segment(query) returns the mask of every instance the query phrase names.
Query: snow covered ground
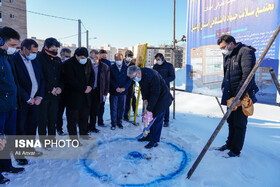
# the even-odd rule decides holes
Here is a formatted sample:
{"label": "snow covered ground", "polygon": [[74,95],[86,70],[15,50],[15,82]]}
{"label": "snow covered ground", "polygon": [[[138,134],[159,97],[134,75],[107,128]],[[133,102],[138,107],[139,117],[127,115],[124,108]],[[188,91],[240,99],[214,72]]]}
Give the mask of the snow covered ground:
{"label": "snow covered ground", "polygon": [[[143,149],[146,143],[137,142],[134,138],[140,133],[140,128],[124,122],[124,129],[110,130],[109,104],[107,100],[104,119],[107,127],[103,128],[99,128],[101,131],[98,136],[100,143],[98,149],[98,155],[97,159],[80,160],[56,160],[52,159],[46,160],[31,160],[24,173],[16,175],[12,174],[3,174],[12,180],[8,186],[105,186],[144,186],[179,186],[202,187],[210,186],[225,187],[237,186],[246,187],[250,186],[259,187],[267,186],[272,187],[280,187],[280,107],[258,104],[255,105],[255,114],[249,118],[245,143],[240,157],[227,159],[223,157],[227,152],[208,151],[190,180],[186,179],[187,173],[214,130],[222,118],[222,113],[214,97],[200,95],[181,92],[176,92],[176,120],[171,119],[171,123],[169,128],[163,128],[161,140],[158,147],[150,150]],[[211,147],[216,147],[224,144],[228,133],[227,124],[225,124],[216,138]],[[66,123],[63,128],[66,132]],[[172,119],[172,111],[170,116]]]}

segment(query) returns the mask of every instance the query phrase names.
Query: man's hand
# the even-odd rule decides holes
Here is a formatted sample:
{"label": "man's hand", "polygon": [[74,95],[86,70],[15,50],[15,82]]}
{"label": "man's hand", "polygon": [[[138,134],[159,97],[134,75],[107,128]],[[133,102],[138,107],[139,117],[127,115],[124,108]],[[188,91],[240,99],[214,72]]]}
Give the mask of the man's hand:
{"label": "man's hand", "polygon": [[148,107],[146,106],[148,106],[148,101],[146,100],[143,101],[144,106]]}
{"label": "man's hand", "polygon": [[61,94],[62,90],[60,87],[57,87],[55,92],[56,92],[57,95]]}
{"label": "man's hand", "polygon": [[120,93],[124,92],[125,90],[125,88],[120,88]]}
{"label": "man's hand", "polygon": [[144,115],[148,115],[146,114],[151,111],[145,110],[144,110],[143,116]]}
{"label": "man's hand", "polygon": [[86,91],[85,89],[85,93],[87,93],[91,92],[92,88],[93,87],[87,86]]}
{"label": "man's hand", "polygon": [[121,93],[121,88],[117,88],[116,91],[119,93]]}
{"label": "man's hand", "polygon": [[28,103],[30,105],[34,105],[35,103],[35,99],[33,98],[32,97]]}
{"label": "man's hand", "polygon": [[41,97],[38,96],[34,98],[34,104],[36,105],[40,105],[41,101],[42,101]]}
{"label": "man's hand", "polygon": [[57,96],[56,92],[56,88],[54,87],[51,93],[56,96]]}
{"label": "man's hand", "polygon": [[6,144],[7,143],[5,139],[0,139],[0,150],[1,152],[4,148]]}

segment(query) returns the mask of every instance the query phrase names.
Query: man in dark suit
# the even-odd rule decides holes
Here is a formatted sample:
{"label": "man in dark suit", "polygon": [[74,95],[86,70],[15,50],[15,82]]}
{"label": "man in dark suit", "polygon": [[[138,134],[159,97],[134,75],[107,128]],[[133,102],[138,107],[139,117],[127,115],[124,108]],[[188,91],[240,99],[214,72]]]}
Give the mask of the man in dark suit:
{"label": "man in dark suit", "polygon": [[[126,97],[125,111],[124,115],[124,119],[125,121],[129,121],[129,112],[132,105],[133,112],[135,113],[136,107],[136,99],[134,89],[134,85],[135,85],[134,81],[132,81],[128,89],[128,93]],[[133,61],[133,55],[134,55],[132,51],[128,50],[125,53],[125,57],[124,61],[127,66],[131,66],[136,64]]]}
{"label": "man in dark suit", "polygon": [[[98,126],[103,127],[105,126],[103,118],[104,113],[105,109],[105,101],[103,101],[100,105],[98,117]],[[111,62],[107,59],[107,51],[103,49],[102,48],[99,52],[99,57],[101,62],[106,64],[109,68],[109,70],[111,66]]]}
{"label": "man in dark suit", "polygon": [[[48,132],[48,136],[52,136],[51,139],[54,139],[56,134],[56,126],[55,126],[57,118],[58,107],[63,86],[62,73],[63,69],[62,64],[60,59],[57,55],[58,48],[60,47],[60,43],[54,38],[46,38],[42,51],[38,53],[37,58],[41,66],[43,74],[45,80],[44,99],[40,106],[38,130],[42,142],[44,138],[43,138]],[[48,127],[48,131],[47,130]]]}
{"label": "man in dark suit", "polygon": [[111,124],[111,129],[115,131],[116,125],[121,129],[123,128],[122,121],[124,113],[126,96],[128,92],[128,87],[130,86],[131,82],[131,81],[127,75],[127,70],[128,66],[123,62],[123,55],[119,53],[115,54],[115,61],[114,65],[111,66],[110,81],[110,104]]}
{"label": "man in dark suit", "polygon": [[92,66],[91,62],[88,58],[88,51],[85,47],[81,47],[76,49],[73,57],[72,57],[64,63],[65,86],[66,104],[67,127],[69,134],[70,138],[73,139],[77,138],[77,123],[79,127],[79,134],[84,136],[81,138],[89,138],[86,136],[88,133],[88,123],[90,108],[90,93],[92,89],[94,82],[94,75]]}
{"label": "man in dark suit", "polygon": [[[38,45],[35,40],[29,39],[25,39],[21,44],[21,50],[15,54],[12,58],[12,60],[15,64],[16,72],[18,79],[20,91],[20,107],[18,112],[17,127],[17,135],[32,135],[35,139],[37,129],[39,110],[39,105],[40,105],[44,95],[44,79],[40,64],[36,58],[38,50]],[[27,164],[27,160],[23,158],[17,160],[20,165],[24,165]],[[39,154],[41,153],[35,152]]]}
{"label": "man in dark suit", "polygon": [[[155,59],[157,63],[153,66],[153,69],[157,71],[162,77],[165,81],[165,82],[167,86],[169,90],[170,88],[170,82],[174,81],[175,77],[175,73],[174,68],[172,64],[167,62],[164,57],[163,54],[159,53],[158,52],[155,56]],[[168,108],[165,112],[164,121],[164,127],[168,127],[169,125],[169,112],[170,114],[169,106]]]}
{"label": "man in dark suit", "polygon": [[[63,116],[65,108],[66,108],[65,95],[64,91],[62,90],[59,106],[58,110],[56,126],[57,133],[60,135],[64,135],[63,128]],[[71,57],[71,50],[68,48],[62,48],[60,52],[60,56],[62,64]]]}
{"label": "man in dark suit", "polygon": [[95,80],[93,85],[93,89],[91,93],[91,105],[90,116],[89,131],[97,133],[100,131],[96,128],[96,119],[98,115],[98,117],[99,126],[102,126],[101,122],[103,123],[101,118],[103,118],[99,116],[100,107],[105,101],[107,97],[109,91],[110,85],[110,70],[108,65],[99,60],[98,51],[96,50],[92,50],[91,49],[89,58],[91,61],[95,77]]}
{"label": "man in dark suit", "polygon": [[142,98],[144,101],[144,103],[147,107],[145,111],[144,110],[144,115],[150,112],[153,114],[153,118],[156,118],[152,126],[151,126],[149,135],[145,138],[138,140],[140,141],[144,141],[148,140],[150,142],[144,147],[150,150],[150,148],[158,146],[158,142],[160,141],[160,138],[163,122],[164,113],[171,104],[172,102],[172,97],[166,84],[164,80],[158,72],[154,70],[147,68],[140,68],[136,66],[130,66],[127,71],[127,75],[136,82],[139,82],[141,89]]}

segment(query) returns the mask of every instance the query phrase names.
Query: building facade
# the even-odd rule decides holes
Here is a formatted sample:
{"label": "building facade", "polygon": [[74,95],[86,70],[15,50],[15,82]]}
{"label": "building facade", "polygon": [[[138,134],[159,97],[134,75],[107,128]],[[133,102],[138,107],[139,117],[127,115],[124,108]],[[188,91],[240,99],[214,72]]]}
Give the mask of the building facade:
{"label": "building facade", "polygon": [[[184,47],[180,46],[176,46],[175,55],[175,68],[182,68],[183,66],[183,65],[184,59],[183,61],[184,55],[184,49],[185,51]],[[173,65],[173,50],[169,48],[171,48],[174,46],[168,45],[164,45],[159,47],[163,48],[159,50],[159,53],[162,53],[164,56],[166,61],[172,63]]]}
{"label": "building facade", "polygon": [[98,50],[102,49],[106,50],[108,55],[107,54],[107,59],[111,61],[115,61],[114,57],[117,52],[118,51],[116,47],[112,47],[110,44],[106,44],[106,45],[94,48]]}
{"label": "building facade", "polygon": [[26,8],[26,0],[0,0],[0,28],[7,26],[12,28],[16,30],[20,35],[22,40],[26,38],[27,38],[27,27]]}

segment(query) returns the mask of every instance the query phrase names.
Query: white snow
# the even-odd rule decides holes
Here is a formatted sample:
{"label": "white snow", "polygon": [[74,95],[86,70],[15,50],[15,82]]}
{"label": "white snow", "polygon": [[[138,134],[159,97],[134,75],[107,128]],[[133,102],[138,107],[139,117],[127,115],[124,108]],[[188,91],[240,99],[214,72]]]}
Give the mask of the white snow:
{"label": "white snow", "polygon": [[[128,123],[124,123],[125,128],[122,130],[117,128],[115,131],[110,130],[110,121],[109,104],[107,100],[104,119],[107,127],[101,128],[98,137],[102,143],[98,149],[98,159],[85,160],[87,169],[81,160],[56,160],[52,159],[46,160],[31,160],[30,164],[25,167],[26,171],[21,174],[3,174],[7,177],[11,179],[10,186],[104,186],[114,186],[122,184],[135,184],[148,183],[157,179],[168,175],[178,169],[183,158],[182,153],[175,150],[167,143],[171,143],[183,150],[187,153],[187,164],[185,168],[175,176],[161,182],[152,184],[149,186],[177,186],[204,187],[208,186],[227,187],[235,186],[244,187],[252,186],[257,187],[269,186],[270,187],[280,187],[280,179],[280,107],[260,104],[255,104],[255,114],[249,118],[244,146],[239,158],[224,158],[227,152],[220,152],[212,150],[208,151],[197,168],[190,180],[186,179],[187,173],[223,116],[215,98],[207,96],[182,92],[176,92],[176,119],[172,120],[172,106],[170,116],[170,127],[167,128],[163,127],[161,141],[158,147],[148,150],[143,148],[146,143],[141,143],[136,141],[122,138],[133,138],[140,134],[139,128]],[[227,137],[228,129],[226,123],[211,146],[211,148],[223,145]],[[134,151],[143,155],[144,159],[134,159],[128,155]],[[94,171],[104,176],[99,178],[94,176],[90,171]],[[110,141],[118,138],[123,141]],[[66,132],[66,124],[64,124],[64,129]],[[177,77],[184,77],[181,74]]]}

